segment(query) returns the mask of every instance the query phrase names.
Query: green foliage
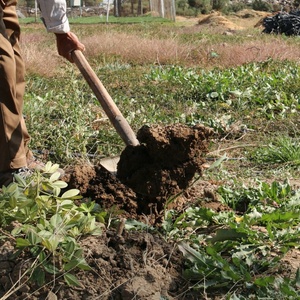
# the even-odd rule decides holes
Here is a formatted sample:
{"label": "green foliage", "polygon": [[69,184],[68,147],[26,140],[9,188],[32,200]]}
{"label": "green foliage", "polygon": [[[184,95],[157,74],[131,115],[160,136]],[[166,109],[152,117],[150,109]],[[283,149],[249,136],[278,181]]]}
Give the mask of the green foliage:
{"label": "green foliage", "polygon": [[235,13],[244,9],[247,7],[246,4],[245,4],[241,2],[235,2],[237,3],[233,3],[229,5],[228,5],[222,9],[222,12],[226,14],[231,12],[235,12]]}
{"label": "green foliage", "polygon": [[254,0],[252,4],[252,8],[255,10],[260,11],[272,11],[272,5],[264,1],[260,0]]}
{"label": "green foliage", "polygon": [[[278,62],[270,60],[262,63],[252,63],[238,67],[224,70],[220,69],[204,70],[179,66],[167,66],[153,67],[141,77],[142,68],[118,61],[109,61],[97,67],[95,71],[100,74],[104,84],[124,116],[136,132],[143,124],[179,122],[189,124],[202,123],[213,128],[220,135],[226,135],[231,125],[244,118],[248,120],[246,124],[241,124],[241,130],[246,130],[251,119],[286,119],[298,112],[300,101],[299,97],[300,67],[289,62]],[[77,77],[72,69],[66,68],[65,75],[60,77],[55,80],[43,78],[35,75],[28,75],[28,86],[24,110],[28,129],[32,137],[31,143],[34,150],[49,151],[51,159],[63,163],[68,163],[78,157],[89,158],[98,156],[103,157],[120,154],[124,146],[122,141],[104,114],[97,100],[88,87],[83,78]],[[47,104],[48,110],[44,109]]]}
{"label": "green foliage", "polygon": [[[52,160],[66,163],[79,157],[86,158],[98,151],[103,157],[119,150],[121,146],[112,149],[110,144],[121,144],[121,139],[118,137],[116,132],[111,130],[111,126],[103,112],[97,99],[90,91],[85,82],[74,77],[74,74],[70,73],[68,79],[62,79],[61,83],[54,86],[51,80],[37,78],[36,75],[28,79],[29,91],[26,97],[24,110],[28,129],[32,134],[32,143],[36,150],[47,150]],[[103,119],[102,128],[92,121]],[[48,123],[45,129],[45,121]],[[44,110],[46,104],[48,109]],[[64,81],[69,83],[66,85]]]}
{"label": "green foliage", "polygon": [[274,296],[283,298],[290,297],[300,298],[299,281],[299,269],[295,277],[276,277],[276,271],[280,266],[280,260],[287,251],[297,246],[299,238],[300,198],[299,191],[293,191],[288,182],[281,184],[274,182],[270,184],[260,181],[257,188],[246,188],[240,185],[230,188],[223,188],[219,190],[222,200],[232,207],[236,207],[237,202],[247,200],[248,204],[243,215],[229,211],[217,212],[213,210],[197,206],[189,207],[186,211],[179,215],[172,211],[167,211],[163,228],[168,237],[177,239],[179,248],[187,260],[184,275],[195,283],[194,288],[208,291],[221,291],[233,300],[233,289],[240,300],[250,295],[255,298]]}
{"label": "green foliage", "polygon": [[212,3],[212,9],[216,10],[221,11],[227,6],[229,1],[227,0],[213,0]]}
{"label": "green foliage", "polygon": [[80,236],[91,234],[101,234],[99,225],[97,225],[94,213],[98,210],[94,202],[87,203],[83,203],[79,206],[74,203],[74,201],[80,199],[79,191],[75,189],[66,190],[67,186],[65,182],[59,180],[60,173],[57,171],[58,165],[48,162],[43,170],[34,172],[25,178],[15,174],[15,182],[6,187],[3,187],[0,196],[0,226],[5,227],[11,224],[19,224],[10,232],[16,239],[16,247],[25,252],[30,251],[35,260],[28,272],[33,280],[37,282],[40,286],[45,284],[46,273],[58,276],[63,276],[68,285],[80,285],[75,276],[71,274],[75,269],[90,270],[83,255],[83,251],[78,243]]}
{"label": "green foliage", "polygon": [[254,207],[257,207],[257,205],[262,205],[266,203],[268,204],[277,205],[280,203],[284,203],[287,199],[291,199],[293,195],[292,189],[290,185],[287,181],[281,184],[275,181],[271,185],[265,182],[257,181],[257,187],[247,187],[243,185],[241,186],[238,184],[232,187],[226,186],[221,186],[218,190],[218,192],[222,198],[222,200],[230,207],[236,210],[243,211],[243,212],[247,211],[250,204]]}
{"label": "green foliage", "polygon": [[[190,101],[198,106],[199,110],[194,111],[194,115],[186,116],[191,121],[197,122],[197,119],[204,121],[203,118],[208,116],[206,108],[214,109],[214,119],[217,111],[228,112],[239,110],[239,117],[243,112],[247,115],[252,114],[261,114],[270,119],[278,116],[285,117],[296,112],[299,108],[299,98],[297,94],[299,86],[294,84],[300,74],[300,70],[299,66],[296,67],[288,62],[280,63],[271,60],[263,63],[253,63],[235,68],[222,70],[218,69],[207,71],[191,69],[185,69],[181,67],[175,66],[153,69],[148,78],[160,83],[169,82],[167,83],[177,86],[172,97],[180,102],[184,93],[185,103]],[[205,113],[201,114],[201,110],[205,109]]]}
{"label": "green foliage", "polygon": [[202,12],[200,13],[204,14],[208,13],[211,9],[212,8],[211,3],[209,0],[188,0],[189,5],[194,8],[195,8],[197,12]]}
{"label": "green foliage", "polygon": [[[108,21],[108,23],[128,24],[137,23],[151,23],[155,22],[160,23],[170,23],[171,21],[167,19],[159,17],[153,17],[150,15],[142,15],[144,16],[134,17],[121,17],[109,16]],[[88,24],[107,23],[107,21],[106,17],[99,18],[99,16],[93,16],[95,17],[90,17],[78,18],[74,19],[70,18],[70,24]]]}
{"label": "green foliage", "polygon": [[300,149],[299,140],[286,136],[280,136],[275,138],[266,146],[262,146],[257,149],[252,155],[253,159],[254,159],[259,163],[284,164],[296,167],[300,165]]}
{"label": "green foliage", "polygon": [[34,8],[35,6],[35,1],[33,0],[26,0],[25,2],[27,7],[29,7]]}
{"label": "green foliage", "polygon": [[[170,23],[171,21],[167,19],[159,17],[153,17],[149,15],[142,15],[144,16],[134,17],[119,17],[109,16],[108,21],[108,23],[117,24],[123,24],[142,23],[140,24],[147,23]],[[69,19],[69,23],[73,25],[73,27],[77,24],[103,24],[107,23],[106,15],[100,18],[97,14],[96,16],[92,16],[79,18],[78,17],[74,18],[70,17]],[[20,19],[20,24],[41,23],[43,22],[40,19],[36,20],[35,17],[27,17],[23,19]]]}
{"label": "green foliage", "polygon": [[193,16],[195,15],[195,11],[191,9],[189,5],[187,0],[178,0],[180,1],[176,1],[176,11],[177,15],[186,16]]}

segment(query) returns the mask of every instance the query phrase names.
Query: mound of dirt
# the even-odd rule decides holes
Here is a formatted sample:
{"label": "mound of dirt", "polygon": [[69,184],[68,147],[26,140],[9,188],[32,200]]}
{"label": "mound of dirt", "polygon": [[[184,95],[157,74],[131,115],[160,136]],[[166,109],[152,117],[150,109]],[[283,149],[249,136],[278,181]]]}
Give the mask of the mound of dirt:
{"label": "mound of dirt", "polygon": [[[207,151],[208,139],[213,131],[201,125],[190,127],[179,124],[169,126],[160,126],[142,127],[138,132],[137,136],[141,144],[137,147],[126,147],[122,153],[118,167],[118,173],[117,177],[100,165],[80,164],[69,168],[64,179],[68,184],[68,188],[79,188],[84,201],[90,199],[94,200],[106,210],[121,217],[119,225],[115,228],[103,229],[102,236],[88,236],[81,239],[80,243],[84,252],[84,256],[92,271],[80,271],[75,274],[82,286],[76,287],[69,287],[61,276],[46,274],[46,284],[41,287],[29,281],[27,275],[23,275],[30,267],[34,260],[30,252],[23,252],[17,259],[13,259],[16,252],[14,238],[0,242],[0,298],[12,300],[62,299],[69,300],[115,299],[119,300],[140,299],[144,300],[177,299],[199,299],[198,295],[193,295],[188,283],[182,276],[184,262],[182,254],[178,249],[175,244],[165,241],[160,235],[144,231],[128,231],[121,225],[123,220],[127,219],[142,220],[147,223],[161,225],[162,212],[169,197],[182,191],[178,201],[172,201],[173,209],[183,209],[187,202],[199,197],[199,192],[207,195],[214,202],[214,193],[205,191],[206,184],[201,183],[201,188],[187,190],[196,173],[202,175],[202,167],[205,161],[204,155]],[[15,290],[7,297],[10,290],[16,282]]]}
{"label": "mound of dirt", "polygon": [[[120,157],[120,168],[121,179],[112,174],[100,165],[80,164],[66,170],[65,181],[69,183],[69,188],[78,188],[84,197],[83,201],[90,199],[94,200],[107,209],[111,208],[111,212],[120,214],[121,209],[122,215],[118,226],[111,226],[107,229],[103,229],[101,236],[92,236],[82,237],[80,244],[84,252],[84,256],[91,270],[74,272],[81,286],[68,286],[61,275],[46,274],[46,283],[41,286],[28,280],[28,276],[23,274],[30,268],[34,259],[30,252],[22,252],[22,256],[17,256],[14,238],[0,240],[0,298],[11,300],[63,299],[68,300],[106,300],[110,299],[123,300],[139,299],[143,300],[180,299],[199,299],[199,293],[193,292],[189,283],[183,278],[184,262],[183,255],[174,243],[166,241],[159,234],[146,231],[127,231],[122,220],[129,219],[142,219],[149,224],[157,224],[163,214],[158,210],[162,210],[169,196],[184,190],[178,199],[178,203],[172,202],[173,209],[183,209],[190,201],[194,201],[203,194],[209,199],[208,208],[216,197],[204,181],[197,187],[187,188],[196,172],[200,175],[211,130],[201,125],[192,127],[178,124],[170,126],[161,126],[143,127],[137,135],[142,145],[134,149],[127,146]],[[220,206],[220,210],[227,209]],[[11,296],[7,296],[11,290]],[[125,181],[133,187],[128,186]]]}
{"label": "mound of dirt", "polygon": [[137,137],[142,145],[136,147],[130,146],[126,147],[122,153],[118,165],[117,177],[124,183],[135,191],[135,192],[144,196],[155,198],[160,197],[168,197],[176,194],[188,187],[196,172],[201,173],[201,166],[205,161],[204,156],[207,151],[207,141],[212,132],[211,130],[201,125],[190,127],[180,124],[176,124],[171,126],[163,126],[157,125],[149,127],[145,126],[138,131]]}
{"label": "mound of dirt", "polygon": [[209,137],[212,133],[211,129],[199,125],[192,127],[180,124],[176,124],[169,126],[163,126],[155,125],[150,127],[144,126],[136,133],[141,145],[137,146],[127,146],[121,154],[116,177],[100,165],[96,166],[88,165],[77,165],[68,170],[67,175],[64,179],[70,187],[79,189],[84,198],[93,199],[105,209],[114,207],[125,212],[123,216],[137,219],[141,216],[148,215],[152,224],[158,222],[161,217],[161,213],[168,199],[186,189],[191,183],[196,173],[202,175],[202,166],[205,162],[205,157]]}
{"label": "mound of dirt", "polygon": [[75,188],[80,190],[80,193],[84,199],[92,199],[99,204],[104,209],[108,210],[113,208],[117,211],[123,211],[123,216],[127,218],[138,218],[138,207],[137,196],[135,192],[124,184],[114,175],[100,165],[82,164],[77,164],[79,165],[72,166],[66,169],[66,176],[62,179],[68,183],[68,188]]}
{"label": "mound of dirt", "polygon": [[241,30],[245,28],[243,27],[238,25],[231,21],[227,18],[221,15],[222,14],[218,12],[214,12],[214,13],[207,15],[199,19],[198,24],[199,25],[207,25],[215,27],[219,26],[226,30]]}
{"label": "mound of dirt", "polygon": [[237,16],[241,18],[260,18],[265,17],[271,15],[271,13],[263,11],[258,11],[250,9],[244,9],[235,13],[235,16]]}
{"label": "mound of dirt", "polygon": [[209,14],[205,15],[200,15],[197,22],[197,26],[201,25],[203,27],[207,26],[224,30],[232,31],[239,30],[244,30],[246,29],[260,26],[264,18],[271,15],[271,13],[262,11],[258,11],[250,9],[244,9],[242,10],[228,15],[224,15],[220,12],[213,12]]}

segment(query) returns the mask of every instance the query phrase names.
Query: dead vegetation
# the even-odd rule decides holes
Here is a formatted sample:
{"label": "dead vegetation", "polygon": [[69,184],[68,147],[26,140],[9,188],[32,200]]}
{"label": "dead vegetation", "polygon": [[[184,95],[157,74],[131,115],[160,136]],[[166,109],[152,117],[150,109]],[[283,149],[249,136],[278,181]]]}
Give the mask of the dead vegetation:
{"label": "dead vegetation", "polygon": [[[87,50],[85,54],[88,59],[103,57],[103,63],[112,60],[143,65],[148,64],[155,64],[162,65],[179,63],[188,66],[196,66],[208,68],[215,67],[232,67],[253,61],[262,61],[269,58],[283,60],[287,59],[297,61],[299,57],[299,47],[297,43],[292,43],[279,37],[262,35],[261,20],[269,14],[262,12],[257,12],[250,10],[245,10],[233,15],[225,16],[217,12],[197,18],[190,19],[178,18],[178,24],[171,29],[163,25],[155,31],[155,34],[147,35],[142,34],[138,28],[121,32],[114,29],[104,28],[105,24],[93,24],[93,31],[87,30],[78,33]],[[56,53],[54,37],[47,36],[42,25],[36,25],[34,35],[31,28],[29,34],[25,31],[22,38],[22,48],[28,72],[34,72],[43,75],[54,75],[62,64],[62,60]],[[196,35],[193,39],[186,42],[181,41],[187,36]],[[221,38],[222,35],[231,35],[230,39]],[[217,54],[214,58],[210,55],[212,51]]]}

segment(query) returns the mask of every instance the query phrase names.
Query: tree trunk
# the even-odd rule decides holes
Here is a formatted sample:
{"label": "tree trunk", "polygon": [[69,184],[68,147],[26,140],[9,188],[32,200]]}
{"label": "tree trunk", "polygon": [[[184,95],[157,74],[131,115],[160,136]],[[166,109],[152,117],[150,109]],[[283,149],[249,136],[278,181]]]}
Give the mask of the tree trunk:
{"label": "tree trunk", "polygon": [[114,0],[114,15],[115,17],[119,17],[119,4],[120,0]]}
{"label": "tree trunk", "polygon": [[138,15],[142,15],[142,0],[138,0],[137,16]]}

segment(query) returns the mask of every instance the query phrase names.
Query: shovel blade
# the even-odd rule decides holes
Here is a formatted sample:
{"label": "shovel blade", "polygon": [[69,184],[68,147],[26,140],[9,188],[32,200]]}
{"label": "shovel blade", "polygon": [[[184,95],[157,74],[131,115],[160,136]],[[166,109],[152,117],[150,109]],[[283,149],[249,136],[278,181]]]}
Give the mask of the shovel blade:
{"label": "shovel blade", "polygon": [[104,158],[100,160],[100,164],[108,171],[114,175],[116,175],[117,171],[117,165],[120,159],[119,155],[114,157],[110,157]]}

